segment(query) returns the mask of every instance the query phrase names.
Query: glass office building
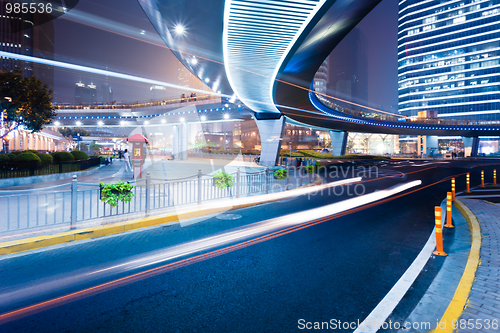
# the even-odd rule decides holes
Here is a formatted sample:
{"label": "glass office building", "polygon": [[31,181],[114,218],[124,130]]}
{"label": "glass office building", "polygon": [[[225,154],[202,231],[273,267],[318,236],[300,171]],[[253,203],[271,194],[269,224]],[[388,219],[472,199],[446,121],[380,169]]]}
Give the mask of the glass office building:
{"label": "glass office building", "polygon": [[420,114],[436,115],[440,118],[450,118],[484,120],[500,120],[500,68],[499,64],[500,54],[500,0],[460,0],[456,1],[432,0],[403,0],[399,2],[398,39],[399,113],[406,116],[417,116],[419,111],[432,111]]}

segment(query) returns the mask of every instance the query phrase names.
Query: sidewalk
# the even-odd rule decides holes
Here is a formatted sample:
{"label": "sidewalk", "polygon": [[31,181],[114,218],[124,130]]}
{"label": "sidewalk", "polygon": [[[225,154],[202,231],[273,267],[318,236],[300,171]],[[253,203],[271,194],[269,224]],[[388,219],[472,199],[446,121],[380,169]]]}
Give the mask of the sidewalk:
{"label": "sidewalk", "polygon": [[[464,204],[468,207],[477,218],[481,225],[482,239],[482,246],[480,252],[480,265],[477,269],[476,276],[469,297],[467,305],[460,318],[459,323],[459,332],[487,332],[500,331],[500,241],[500,205],[481,200],[473,199],[461,199]],[[491,329],[484,329],[488,319],[490,321]],[[467,328],[467,323],[472,323],[473,329]],[[494,322],[497,329],[493,329]],[[483,328],[479,328],[479,324],[482,324]]]}

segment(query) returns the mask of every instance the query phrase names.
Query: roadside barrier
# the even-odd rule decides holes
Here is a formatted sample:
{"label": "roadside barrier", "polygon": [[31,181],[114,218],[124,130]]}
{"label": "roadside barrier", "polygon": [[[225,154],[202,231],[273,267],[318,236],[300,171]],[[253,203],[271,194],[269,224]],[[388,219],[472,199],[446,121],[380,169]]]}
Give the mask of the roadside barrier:
{"label": "roadside barrier", "polygon": [[493,171],[493,185],[497,185],[496,170],[495,168]]}
{"label": "roadside barrier", "polygon": [[484,185],[484,170],[481,170],[481,186],[482,188],[486,187]]}
{"label": "roadside barrier", "polygon": [[470,190],[470,173],[467,173],[466,178],[466,193],[471,193]]}
{"label": "roadside barrier", "polygon": [[455,178],[452,178],[451,181],[452,198],[453,201],[455,198]]}
{"label": "roadside barrier", "polygon": [[436,241],[436,251],[433,252],[434,255],[443,256],[447,256],[447,253],[444,252],[443,245],[442,224],[442,220],[441,207],[437,206],[435,208],[435,219]]}
{"label": "roadside barrier", "polygon": [[446,221],[445,227],[450,228],[454,228],[454,226],[452,223],[452,194],[451,192],[447,192],[447,201],[446,208],[447,212]]}

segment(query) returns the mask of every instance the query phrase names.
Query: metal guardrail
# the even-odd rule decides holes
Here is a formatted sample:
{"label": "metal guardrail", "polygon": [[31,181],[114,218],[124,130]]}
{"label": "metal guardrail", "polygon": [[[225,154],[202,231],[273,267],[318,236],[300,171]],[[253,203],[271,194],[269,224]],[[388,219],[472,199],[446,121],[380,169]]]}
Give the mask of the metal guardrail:
{"label": "metal guardrail", "polygon": [[356,109],[342,106],[318,94],[316,94],[317,99],[325,106],[333,110],[355,117],[370,120],[397,122],[404,124],[412,124],[439,125],[472,126],[500,126],[500,120],[481,120],[459,119],[429,118],[420,118],[405,116],[406,115],[391,114],[387,112],[383,112],[367,109],[361,109],[363,108]]}
{"label": "metal guardrail", "polygon": [[0,178],[11,178],[26,177],[64,173],[85,170],[100,164],[100,157],[93,157],[85,160],[62,162],[54,162],[53,164],[42,167],[36,161],[24,162],[4,162],[0,163]]}
{"label": "metal guardrail", "polygon": [[314,177],[309,174],[304,174],[301,169],[289,169],[289,173],[293,170],[299,173],[291,183],[290,178],[279,180],[274,178],[273,171],[268,168],[260,172],[252,173],[240,172],[239,167],[236,172],[231,174],[234,178],[234,186],[230,188],[218,189],[215,185],[212,176],[204,175],[199,171],[197,175],[178,180],[163,180],[158,184],[153,184],[149,172],[146,177],[145,184],[136,184],[132,191],[134,198],[128,203],[120,202],[114,209],[100,200],[100,184],[93,184],[79,183],[74,175],[72,182],[47,188],[12,191],[0,191],[0,205],[7,208],[0,216],[0,232],[20,230],[65,224],[70,224],[71,228],[75,228],[79,222],[112,216],[143,212],[147,215],[152,211],[179,205],[192,204],[200,204],[206,201],[227,198],[244,196],[252,194],[277,192],[287,190],[313,181]]}

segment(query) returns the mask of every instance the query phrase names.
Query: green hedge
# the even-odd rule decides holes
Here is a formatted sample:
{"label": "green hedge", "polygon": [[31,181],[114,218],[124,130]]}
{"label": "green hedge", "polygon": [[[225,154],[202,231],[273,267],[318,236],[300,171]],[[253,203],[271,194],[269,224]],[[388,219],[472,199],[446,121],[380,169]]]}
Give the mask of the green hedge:
{"label": "green hedge", "polygon": [[75,159],[75,158],[71,153],[62,151],[64,152],[55,152],[51,154],[54,162],[59,162],[74,161]]}
{"label": "green hedge", "polygon": [[50,154],[42,153],[37,153],[36,155],[40,158],[42,165],[43,166],[47,166],[52,164],[53,162],[53,158]]}
{"label": "green hedge", "polygon": [[0,163],[4,163],[12,161],[11,160],[11,158],[10,154],[0,154]]}
{"label": "green hedge", "polygon": [[[292,151],[292,157],[300,157],[320,159],[338,159],[361,160],[384,159],[390,159],[389,157],[372,155],[366,155],[348,154],[340,156],[335,156],[330,153],[322,153],[317,151],[311,150],[300,150],[298,151]],[[285,157],[290,157],[290,150],[280,150],[280,156]]]}
{"label": "green hedge", "polygon": [[75,160],[84,160],[89,158],[88,154],[82,151],[76,150],[72,151],[71,152],[71,153],[74,157]]}
{"label": "green hedge", "polygon": [[16,155],[13,159],[13,162],[36,162],[39,164],[41,164],[41,160],[36,154],[29,152],[24,152],[24,153]]}

